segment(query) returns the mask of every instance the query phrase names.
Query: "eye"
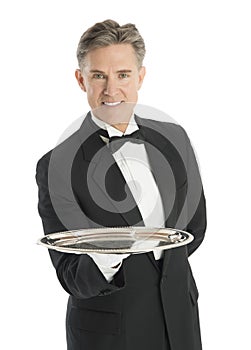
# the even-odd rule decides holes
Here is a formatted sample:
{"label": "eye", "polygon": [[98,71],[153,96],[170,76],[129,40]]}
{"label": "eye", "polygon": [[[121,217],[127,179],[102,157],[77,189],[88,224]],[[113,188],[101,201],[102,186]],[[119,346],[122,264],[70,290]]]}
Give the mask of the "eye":
{"label": "eye", "polygon": [[120,79],[124,79],[129,77],[129,74],[127,73],[120,73],[119,76]]}
{"label": "eye", "polygon": [[100,73],[95,73],[94,75],[93,73],[93,78],[96,79],[104,79],[105,78],[104,74]]}

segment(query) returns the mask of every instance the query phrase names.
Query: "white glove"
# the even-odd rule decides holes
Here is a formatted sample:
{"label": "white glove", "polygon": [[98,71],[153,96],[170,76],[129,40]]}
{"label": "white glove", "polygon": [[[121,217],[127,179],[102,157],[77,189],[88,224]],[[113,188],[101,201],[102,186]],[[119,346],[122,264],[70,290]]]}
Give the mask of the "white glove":
{"label": "white glove", "polygon": [[120,268],[123,260],[127,258],[130,254],[112,254],[92,253],[87,253],[93,260],[108,282],[110,282],[113,278],[113,277]]}
{"label": "white glove", "polygon": [[127,258],[130,254],[111,254],[93,253],[87,253],[94,261],[98,267],[104,267],[113,268],[122,263],[123,260]]}
{"label": "white glove", "polygon": [[151,237],[150,237],[147,239],[137,240],[132,244],[131,249],[135,249],[140,250],[142,249],[143,251],[148,249],[153,250],[154,250],[154,248],[158,246],[160,241],[154,240],[156,239],[151,239]]}
{"label": "white glove", "polygon": [[[154,254],[155,260],[159,260],[163,255],[163,251],[160,249],[153,249],[159,245],[159,241],[155,240],[151,240],[151,238],[148,239],[134,242],[131,248],[134,248],[140,250],[142,249],[142,251],[149,249],[152,250],[153,254]],[[133,254],[137,254],[139,253],[135,253]]]}

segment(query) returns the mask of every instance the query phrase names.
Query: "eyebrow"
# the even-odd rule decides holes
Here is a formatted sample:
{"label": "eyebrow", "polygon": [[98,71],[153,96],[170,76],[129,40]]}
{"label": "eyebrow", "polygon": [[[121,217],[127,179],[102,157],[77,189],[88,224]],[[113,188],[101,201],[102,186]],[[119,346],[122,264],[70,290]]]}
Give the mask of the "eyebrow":
{"label": "eyebrow", "polygon": [[[122,69],[120,70],[119,70],[115,73],[130,73],[133,71],[129,69]],[[95,69],[91,70],[90,69],[90,73],[100,73],[105,74],[105,72],[101,70]]]}

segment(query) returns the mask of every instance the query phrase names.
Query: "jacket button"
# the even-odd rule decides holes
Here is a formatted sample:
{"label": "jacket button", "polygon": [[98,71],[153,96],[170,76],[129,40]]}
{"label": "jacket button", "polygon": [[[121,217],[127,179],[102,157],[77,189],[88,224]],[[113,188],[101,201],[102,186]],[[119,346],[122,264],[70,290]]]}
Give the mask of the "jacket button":
{"label": "jacket button", "polygon": [[161,279],[161,284],[162,284],[166,283],[167,279],[166,275],[165,277],[164,275]]}

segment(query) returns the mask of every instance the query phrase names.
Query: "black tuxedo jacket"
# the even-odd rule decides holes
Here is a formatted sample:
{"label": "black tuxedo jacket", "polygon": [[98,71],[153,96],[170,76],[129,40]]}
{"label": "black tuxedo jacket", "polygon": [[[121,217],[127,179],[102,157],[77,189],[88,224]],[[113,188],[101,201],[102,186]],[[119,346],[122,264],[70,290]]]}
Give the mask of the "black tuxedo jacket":
{"label": "black tuxedo jacket", "polygon": [[[90,256],[61,253],[50,250],[49,252],[59,280],[62,286],[69,295],[66,320],[67,340],[68,350],[86,349],[97,350],[153,350],[200,350],[201,346],[197,299],[198,293],[187,257],[196,250],[203,240],[206,227],[206,211],[203,190],[196,160],[189,140],[184,130],[179,125],[135,117],[137,122],[144,132],[146,140],[145,144],[151,168],[161,195],[166,217],[165,226],[187,230],[194,235],[194,241],[188,245],[165,251],[162,269],[158,266],[152,253],[132,255],[126,259],[112,281],[108,283]],[[99,129],[88,114],[80,128],[66,140],[42,157],[37,164],[36,178],[39,189],[39,212],[42,219],[45,234],[68,230],[87,228],[137,225],[144,226],[143,220],[131,193],[109,149],[100,138]]]}

